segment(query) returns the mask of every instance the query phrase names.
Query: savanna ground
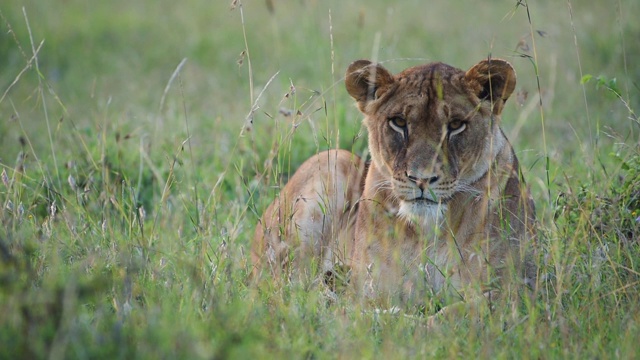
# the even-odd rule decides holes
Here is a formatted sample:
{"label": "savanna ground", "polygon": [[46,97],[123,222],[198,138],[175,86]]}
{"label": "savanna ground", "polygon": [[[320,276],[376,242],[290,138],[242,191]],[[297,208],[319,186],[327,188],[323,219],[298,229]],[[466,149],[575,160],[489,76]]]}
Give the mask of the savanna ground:
{"label": "savanna ground", "polygon": [[[135,1],[27,0],[3,2],[0,8],[0,358],[250,358],[382,358],[429,357],[632,358],[640,356],[640,124],[635,112],[639,110],[640,3],[634,0],[517,2],[513,0],[484,2],[452,1],[286,1]],[[356,58],[375,58],[395,72],[419,63],[441,61],[466,69],[488,55],[509,59],[518,73],[517,92],[504,109],[503,126],[518,154],[536,202],[540,225],[537,258],[542,274],[534,300],[498,307],[479,324],[462,319],[428,330],[422,316],[376,314],[348,297],[331,303],[310,284],[284,284],[266,279],[257,285],[250,279],[249,246],[258,215],[278,192],[278,187],[306,157],[320,150],[341,146],[361,154],[367,149],[360,116],[341,83],[345,67]]]}

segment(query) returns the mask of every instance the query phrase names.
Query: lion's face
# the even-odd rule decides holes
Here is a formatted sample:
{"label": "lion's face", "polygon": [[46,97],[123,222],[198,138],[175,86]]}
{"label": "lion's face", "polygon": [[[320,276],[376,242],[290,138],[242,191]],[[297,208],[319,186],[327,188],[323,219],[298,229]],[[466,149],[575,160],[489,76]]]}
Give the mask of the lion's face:
{"label": "lion's face", "polygon": [[466,72],[441,63],[434,63],[410,68],[395,76],[382,67],[363,60],[354,62],[348,69],[346,79],[347,91],[357,100],[359,109],[366,115],[365,121],[369,134],[369,147],[373,162],[385,180],[371,186],[389,189],[400,205],[399,214],[406,217],[432,217],[441,210],[445,210],[447,202],[460,192],[472,191],[471,185],[488,171],[492,161],[505,144],[506,140],[499,128],[499,119],[504,103],[515,87],[515,74],[512,68],[505,60],[484,60]]}

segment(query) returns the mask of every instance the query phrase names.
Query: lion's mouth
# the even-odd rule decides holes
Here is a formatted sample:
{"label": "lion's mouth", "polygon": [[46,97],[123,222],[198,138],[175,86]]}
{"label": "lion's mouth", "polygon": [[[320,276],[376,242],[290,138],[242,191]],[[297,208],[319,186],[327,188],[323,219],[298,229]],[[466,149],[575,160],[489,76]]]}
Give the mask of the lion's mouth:
{"label": "lion's mouth", "polygon": [[430,206],[446,204],[448,202],[448,198],[442,198],[437,201],[424,197],[416,197],[418,198],[411,199],[407,199],[406,201],[420,204],[424,204]]}

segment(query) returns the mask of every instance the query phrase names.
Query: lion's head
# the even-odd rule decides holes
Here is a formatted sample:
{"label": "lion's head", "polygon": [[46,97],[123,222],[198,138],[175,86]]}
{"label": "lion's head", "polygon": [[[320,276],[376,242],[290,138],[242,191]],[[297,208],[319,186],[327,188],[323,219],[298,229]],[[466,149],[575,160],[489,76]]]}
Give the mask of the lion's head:
{"label": "lion's head", "polygon": [[364,121],[369,133],[369,148],[373,162],[385,181],[372,185],[390,188],[399,205],[399,215],[410,218],[435,216],[458,193],[472,190],[472,185],[487,172],[496,156],[507,142],[499,127],[500,117],[504,104],[515,88],[516,79],[515,72],[507,61],[487,58],[466,71],[441,63],[433,63],[410,68],[394,76],[382,66],[366,60],[360,60],[351,64],[346,73],[346,87],[349,93],[357,102],[358,108],[366,117]]}

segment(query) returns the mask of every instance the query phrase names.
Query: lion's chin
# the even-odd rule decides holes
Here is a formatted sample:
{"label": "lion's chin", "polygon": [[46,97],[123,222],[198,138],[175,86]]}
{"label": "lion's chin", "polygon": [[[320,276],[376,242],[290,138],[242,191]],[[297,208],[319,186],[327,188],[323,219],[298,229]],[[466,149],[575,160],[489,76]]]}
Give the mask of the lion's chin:
{"label": "lion's chin", "polygon": [[423,231],[429,231],[440,227],[444,220],[444,215],[447,210],[447,205],[445,204],[428,201],[401,201],[398,213],[398,216],[418,227],[421,227]]}

